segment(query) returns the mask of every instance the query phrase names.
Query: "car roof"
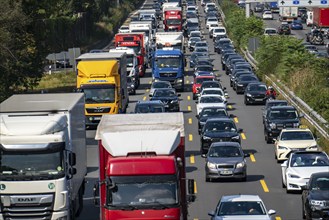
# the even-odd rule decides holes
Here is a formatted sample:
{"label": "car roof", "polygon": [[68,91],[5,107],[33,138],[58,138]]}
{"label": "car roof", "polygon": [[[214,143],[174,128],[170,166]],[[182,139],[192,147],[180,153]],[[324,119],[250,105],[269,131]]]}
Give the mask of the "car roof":
{"label": "car roof", "polygon": [[220,121],[226,122],[230,122],[234,123],[234,121],[230,118],[212,118],[208,119],[206,123],[214,121],[217,122],[222,122]]}
{"label": "car roof", "polygon": [[265,83],[261,82],[251,82],[253,83],[249,83],[248,86],[255,85],[267,85]]}
{"label": "car roof", "polygon": [[306,128],[285,128],[284,130],[283,128],[281,132],[302,132],[307,131],[311,132],[310,129]]}
{"label": "car roof", "polygon": [[257,195],[225,195],[227,196],[222,196],[221,201],[222,202],[231,202],[248,201],[262,201],[260,197]]}
{"label": "car roof", "polygon": [[146,101],[142,100],[140,100],[135,104],[141,105],[145,104],[146,105],[155,104],[159,104],[163,105],[163,102],[159,100],[144,100]]}
{"label": "car roof", "polygon": [[199,22],[198,18],[190,18],[186,21],[188,22],[195,23],[199,23]]}
{"label": "car roof", "polygon": [[215,142],[210,145],[216,147],[218,146],[234,147],[232,146],[236,147],[240,147],[241,149],[241,145],[237,142]]}
{"label": "car roof", "polygon": [[269,109],[272,110],[277,110],[284,109],[291,110],[295,110],[297,109],[293,106],[286,105],[288,106],[273,106]]}
{"label": "car roof", "polygon": [[326,155],[326,153],[322,151],[315,151],[306,150],[302,151],[292,151],[290,155],[294,155],[309,154],[322,154]]}
{"label": "car roof", "polygon": [[195,79],[202,78],[216,79],[215,78],[215,76],[211,75],[200,75],[196,77],[195,78]]}

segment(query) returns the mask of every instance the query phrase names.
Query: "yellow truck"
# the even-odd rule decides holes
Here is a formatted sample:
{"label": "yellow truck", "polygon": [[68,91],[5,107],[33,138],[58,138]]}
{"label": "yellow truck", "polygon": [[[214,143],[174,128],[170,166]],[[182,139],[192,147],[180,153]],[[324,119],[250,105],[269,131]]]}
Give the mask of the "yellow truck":
{"label": "yellow truck", "polygon": [[103,114],[112,114],[125,113],[128,105],[129,100],[127,88],[126,53],[122,52],[111,53],[106,52],[102,53],[87,53],[83,54],[76,59],[77,63],[77,89],[85,94],[85,105],[86,127],[92,127],[97,126]]}

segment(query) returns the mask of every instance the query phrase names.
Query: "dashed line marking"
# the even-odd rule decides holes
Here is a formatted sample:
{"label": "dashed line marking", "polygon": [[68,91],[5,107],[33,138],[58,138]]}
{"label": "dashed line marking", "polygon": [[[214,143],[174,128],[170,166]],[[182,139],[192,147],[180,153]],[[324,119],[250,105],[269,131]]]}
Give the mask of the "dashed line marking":
{"label": "dashed line marking", "polygon": [[238,118],[236,117],[234,117],[234,121],[235,123],[239,123]]}
{"label": "dashed line marking", "polygon": [[149,89],[146,89],[146,92],[149,92]]}
{"label": "dashed line marking", "polygon": [[187,96],[187,100],[191,100],[191,97],[189,96]]}
{"label": "dashed line marking", "polygon": [[243,140],[246,140],[246,135],[243,133],[241,133],[241,136]]}
{"label": "dashed line marking", "polygon": [[188,121],[189,124],[192,124],[192,118],[189,118]]}
{"label": "dashed line marking", "polygon": [[151,81],[150,79],[149,84],[152,84],[152,80]]}
{"label": "dashed line marking", "polygon": [[194,182],[194,189],[195,195],[197,192],[197,184],[195,180]]}
{"label": "dashed line marking", "polygon": [[275,220],[282,220],[281,217],[277,216],[276,215]]}
{"label": "dashed line marking", "polygon": [[193,135],[191,134],[189,134],[189,141],[193,141]]}
{"label": "dashed line marking", "polygon": [[232,109],[232,105],[228,105],[227,107],[228,109]]}
{"label": "dashed line marking", "polygon": [[188,111],[191,111],[191,106],[188,106]]}
{"label": "dashed line marking", "polygon": [[146,100],[146,96],[144,96],[143,98],[144,102]]}
{"label": "dashed line marking", "polygon": [[191,154],[190,157],[190,163],[193,164],[195,163],[195,158],[193,154]]}
{"label": "dashed line marking", "polygon": [[250,154],[250,158],[252,162],[256,162],[255,156],[252,154]]}
{"label": "dashed line marking", "polygon": [[269,192],[269,190],[265,181],[266,180],[260,180],[260,182],[264,191],[265,192]]}

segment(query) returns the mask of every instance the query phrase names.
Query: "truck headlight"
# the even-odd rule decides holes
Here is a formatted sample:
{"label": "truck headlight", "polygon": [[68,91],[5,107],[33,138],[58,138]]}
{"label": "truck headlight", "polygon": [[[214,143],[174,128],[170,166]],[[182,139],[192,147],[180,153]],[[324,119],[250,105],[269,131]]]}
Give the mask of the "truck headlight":
{"label": "truck headlight", "polygon": [[309,201],[310,205],[324,207],[325,205],[325,201],[319,200],[311,200]]}
{"label": "truck headlight", "polygon": [[289,174],[289,177],[292,178],[300,178],[300,176],[293,174]]}
{"label": "truck headlight", "polygon": [[205,136],[203,136],[203,140],[210,140],[212,138]]}
{"label": "truck headlight", "polygon": [[276,124],[274,123],[270,123],[270,127],[271,129],[275,129],[276,128]]}
{"label": "truck headlight", "polygon": [[283,146],[278,146],[278,149],[281,150],[288,150],[288,148]]}
{"label": "truck headlight", "polygon": [[247,93],[246,96],[251,97],[253,96],[249,93]]}
{"label": "truck headlight", "polygon": [[216,164],[208,162],[207,163],[207,167],[210,169],[215,169],[216,168]]}
{"label": "truck headlight", "polygon": [[241,168],[245,166],[245,162],[244,161],[239,163],[236,165],[236,168]]}

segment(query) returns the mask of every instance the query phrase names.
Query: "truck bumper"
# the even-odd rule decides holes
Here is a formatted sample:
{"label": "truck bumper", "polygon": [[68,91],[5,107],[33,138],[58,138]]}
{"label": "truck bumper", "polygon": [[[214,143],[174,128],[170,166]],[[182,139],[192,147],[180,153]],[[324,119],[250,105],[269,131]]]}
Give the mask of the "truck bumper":
{"label": "truck bumper", "polygon": [[69,212],[67,211],[62,211],[60,212],[53,212],[52,217],[51,219],[54,220],[65,220],[70,219]]}

